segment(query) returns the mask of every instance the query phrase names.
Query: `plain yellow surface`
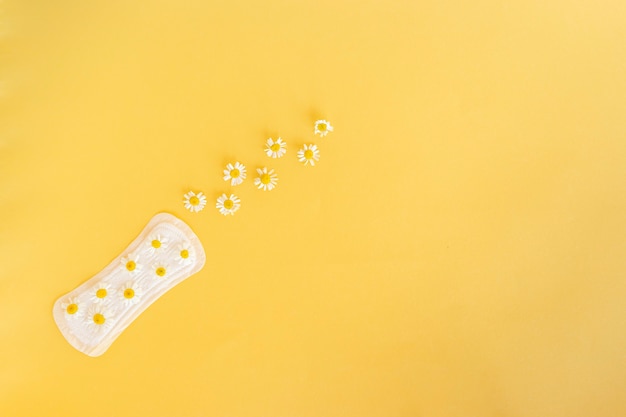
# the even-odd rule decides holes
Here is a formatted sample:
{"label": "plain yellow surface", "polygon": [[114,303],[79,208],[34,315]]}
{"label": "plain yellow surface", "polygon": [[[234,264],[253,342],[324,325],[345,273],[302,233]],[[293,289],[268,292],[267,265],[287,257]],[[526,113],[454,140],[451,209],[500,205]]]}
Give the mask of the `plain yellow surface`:
{"label": "plain yellow surface", "polygon": [[[259,1],[40,1],[3,2],[0,57],[0,416],[451,417],[613,417],[626,415],[626,6],[622,0],[592,1],[279,0]],[[168,293],[136,320],[101,358],[90,358],[74,350],[55,327],[51,315],[52,302],[102,269],[162,210],[179,216],[196,231],[208,251],[206,268]],[[216,196],[231,189],[220,177],[225,163],[240,160],[251,170],[267,164],[281,176],[276,191],[256,191],[250,178],[235,190],[243,206],[234,218],[222,217],[213,206]],[[196,215],[184,210],[181,195],[189,189],[205,191],[211,203]],[[294,157],[299,145],[317,142],[322,158],[315,168],[301,166]],[[274,161],[263,155],[263,140],[280,135],[289,143],[287,157]],[[324,139],[312,136],[313,120],[328,117],[336,131]]]}

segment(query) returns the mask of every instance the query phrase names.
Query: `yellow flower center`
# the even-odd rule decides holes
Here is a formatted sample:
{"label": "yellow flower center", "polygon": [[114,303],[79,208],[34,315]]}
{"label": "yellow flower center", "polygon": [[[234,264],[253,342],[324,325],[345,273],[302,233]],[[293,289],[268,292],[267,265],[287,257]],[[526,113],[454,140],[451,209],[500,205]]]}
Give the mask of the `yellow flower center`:
{"label": "yellow flower center", "polygon": [[158,267],[155,272],[158,276],[163,277],[166,273],[166,269],[163,267]]}
{"label": "yellow flower center", "polygon": [[124,290],[123,295],[126,299],[132,299],[135,295],[135,291],[131,288],[129,288]]}
{"label": "yellow flower center", "polygon": [[225,202],[224,200],[224,205],[223,203],[225,209],[229,209],[229,210],[233,208],[234,204],[234,202],[232,200],[228,199]]}
{"label": "yellow flower center", "polygon": [[186,259],[189,257],[189,251],[185,249],[181,250],[180,254],[181,258]]}
{"label": "yellow flower center", "polygon": [[96,297],[102,299],[106,297],[107,295],[107,290],[103,288],[96,290]]}
{"label": "yellow flower center", "polygon": [[156,239],[152,241],[151,244],[153,248],[157,249],[161,247],[161,242],[158,240]]}
{"label": "yellow flower center", "polygon": [[274,152],[278,152],[280,149],[280,144],[278,143],[273,143],[275,144],[271,145],[270,149]]}
{"label": "yellow flower center", "polygon": [[231,178],[238,178],[240,175],[240,170],[236,168],[235,168],[231,170],[230,173]]}
{"label": "yellow flower center", "polygon": [[95,313],[93,317],[93,322],[98,325],[102,325],[104,324],[106,320],[104,316],[102,314],[98,313]]}
{"label": "yellow flower center", "polygon": [[318,124],[318,130],[322,131],[326,131],[327,129],[327,125],[325,123],[322,123]]}
{"label": "yellow flower center", "polygon": [[134,271],[136,268],[136,263],[133,261],[131,260],[126,263],[126,269],[129,271]]}
{"label": "yellow flower center", "polygon": [[307,159],[312,159],[314,154],[315,153],[311,150],[309,149],[304,152],[304,157]]}
{"label": "yellow flower center", "polygon": [[200,204],[200,201],[198,197],[197,196],[193,196],[189,198],[189,202],[192,206],[196,206]]}
{"label": "yellow flower center", "polygon": [[72,315],[78,312],[78,305],[73,303],[67,306],[66,311],[68,314]]}
{"label": "yellow flower center", "polygon": [[261,183],[266,185],[270,183],[271,182],[271,178],[269,174],[266,173],[261,176]]}

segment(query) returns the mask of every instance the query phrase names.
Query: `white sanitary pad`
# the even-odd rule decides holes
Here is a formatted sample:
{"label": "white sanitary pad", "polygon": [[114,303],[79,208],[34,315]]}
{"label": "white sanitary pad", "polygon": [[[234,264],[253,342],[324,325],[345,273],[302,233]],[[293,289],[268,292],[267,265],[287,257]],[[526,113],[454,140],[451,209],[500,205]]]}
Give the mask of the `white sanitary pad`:
{"label": "white sanitary pad", "polygon": [[73,347],[90,356],[98,356],[104,353],[117,337],[149,306],[170,289],[203,268],[205,261],[205,252],[198,238],[184,222],[170,214],[162,213],[155,216],[133,242],[105,268],[89,280],[56,301],[53,310],[54,319],[62,334]]}

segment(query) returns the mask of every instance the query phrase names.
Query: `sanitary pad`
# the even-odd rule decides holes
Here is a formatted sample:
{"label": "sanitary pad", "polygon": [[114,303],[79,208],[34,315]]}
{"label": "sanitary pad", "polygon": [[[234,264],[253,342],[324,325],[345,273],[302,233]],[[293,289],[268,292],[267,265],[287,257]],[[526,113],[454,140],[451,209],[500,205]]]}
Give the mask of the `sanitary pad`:
{"label": "sanitary pad", "polygon": [[53,310],[54,319],[62,334],[73,347],[90,356],[98,356],[104,353],[117,337],[148,307],[171,288],[202,269],[205,262],[205,252],[198,238],[184,222],[172,215],[162,212],[154,217],[135,240],[107,266],[92,278],[56,301]]}

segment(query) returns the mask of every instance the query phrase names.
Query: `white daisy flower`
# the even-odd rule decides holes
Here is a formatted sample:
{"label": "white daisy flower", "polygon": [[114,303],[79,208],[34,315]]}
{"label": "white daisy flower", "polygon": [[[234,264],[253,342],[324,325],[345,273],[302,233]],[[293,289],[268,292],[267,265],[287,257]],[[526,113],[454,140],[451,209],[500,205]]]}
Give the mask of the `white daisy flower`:
{"label": "white daisy flower", "polygon": [[329,122],[325,120],[317,120],[314,125],[314,134],[319,135],[322,137],[326,136],[328,133],[333,131],[333,128]]}
{"label": "white daisy flower", "polygon": [[278,176],[275,174],[273,169],[269,170],[265,167],[261,169],[257,169],[257,173],[259,174],[259,177],[255,178],[254,183],[257,188],[266,191],[271,191],[276,185],[278,181]]}
{"label": "white daisy flower", "polygon": [[89,307],[87,312],[86,321],[87,326],[90,331],[95,332],[100,332],[108,330],[111,326],[112,322],[112,310],[101,304],[94,304]]}
{"label": "white daisy flower", "polygon": [[199,212],[205,207],[207,200],[206,196],[204,196],[202,192],[196,193],[192,191],[187,192],[189,193],[184,194],[184,205],[187,210],[194,212]]}
{"label": "white daisy flower", "polygon": [[163,278],[167,275],[168,271],[168,266],[165,264],[158,263],[160,264],[157,264],[153,265],[153,271],[156,277],[159,278]]}
{"label": "white daisy flower", "polygon": [[229,163],[224,171],[224,175],[223,179],[226,181],[230,181],[232,186],[235,186],[240,184],[245,180],[246,176],[246,169],[244,165],[238,162],[235,162],[235,165]]}
{"label": "white daisy flower", "polygon": [[286,154],[286,142],[279,137],[276,141],[271,138],[267,139],[265,148],[265,152],[268,157],[279,158]]}
{"label": "white daisy flower", "polygon": [[109,299],[107,298],[109,294],[110,286],[109,284],[104,283],[100,282],[96,287],[92,289],[91,298],[92,303],[103,303],[108,301]]}
{"label": "white daisy flower", "polygon": [[182,244],[179,244],[177,250],[178,255],[177,259],[180,265],[187,265],[193,263],[194,254],[192,249],[190,245],[186,243]]}
{"label": "white daisy flower", "polygon": [[240,207],[240,199],[232,193],[229,197],[225,194],[222,194],[217,200],[216,207],[220,212],[221,214],[225,215],[233,215]]}
{"label": "white daisy flower", "polygon": [[128,306],[136,304],[140,301],[141,291],[137,284],[133,281],[129,281],[121,287],[120,291],[124,304]]}
{"label": "white daisy flower", "polygon": [[305,145],[298,151],[297,155],[300,162],[304,163],[304,165],[309,165],[314,166],[316,161],[318,161],[320,156],[319,150],[315,144]]}
{"label": "white daisy flower", "polygon": [[79,302],[77,297],[72,297],[61,303],[61,307],[65,314],[66,318],[71,319],[75,319],[83,316],[82,308],[82,304]]}
{"label": "white daisy flower", "polygon": [[129,254],[121,259],[121,263],[126,271],[133,275],[141,271],[142,267],[138,260],[138,256],[135,254]]}
{"label": "white daisy flower", "polygon": [[153,254],[159,251],[163,251],[167,246],[168,238],[159,234],[152,234],[147,241],[148,253]]}

